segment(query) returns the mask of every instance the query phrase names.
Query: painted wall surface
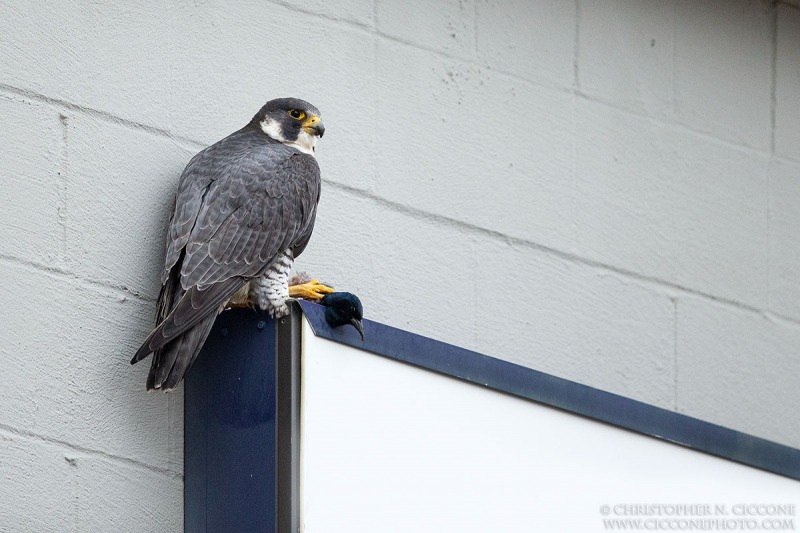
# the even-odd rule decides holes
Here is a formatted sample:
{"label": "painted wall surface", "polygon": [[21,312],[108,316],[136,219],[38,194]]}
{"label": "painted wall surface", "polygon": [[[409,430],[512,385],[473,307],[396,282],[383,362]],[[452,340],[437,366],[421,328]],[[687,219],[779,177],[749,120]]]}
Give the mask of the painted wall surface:
{"label": "painted wall surface", "polygon": [[164,2],[67,2],[0,2],[0,275],[0,319],[0,531],[176,531],[182,526],[182,393],[145,395],[146,365],[131,368],[127,362],[152,325],[167,220],[178,175],[194,152],[239,128],[271,97],[304,97],[322,110],[327,131],[317,150],[324,181],[316,232],[296,266],[362,298],[369,318],[793,446],[800,446],[800,387],[800,119],[800,11],[796,4],[755,0],[618,0],[461,1],[315,0]]}

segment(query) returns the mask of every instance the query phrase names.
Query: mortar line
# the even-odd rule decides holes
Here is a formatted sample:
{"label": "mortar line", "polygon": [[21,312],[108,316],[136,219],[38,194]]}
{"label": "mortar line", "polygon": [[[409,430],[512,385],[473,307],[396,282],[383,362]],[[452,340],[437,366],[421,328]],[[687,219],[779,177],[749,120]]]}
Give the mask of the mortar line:
{"label": "mortar line", "polygon": [[767,276],[766,299],[766,305],[767,309],[771,308],[774,302],[772,290],[774,284],[772,259],[773,245],[772,238],[775,224],[773,218],[772,200],[773,196],[773,170],[775,166],[774,160],[769,163],[766,177],[767,181],[766,209],[767,215],[767,225],[766,256],[765,260]]}
{"label": "mortar line", "polygon": [[[377,95],[372,95],[372,108],[370,112],[372,117],[370,128],[370,134],[372,138],[376,138],[381,122],[380,107],[380,97]],[[372,60],[371,71],[374,79],[378,79],[378,65],[379,49],[380,45],[377,37],[373,33],[371,41]],[[369,158],[370,170],[371,174],[368,183],[370,190],[374,190],[379,179],[379,167],[377,154]],[[373,25],[377,29],[379,16],[377,0],[372,0],[372,7]]]}
{"label": "mortar line", "polygon": [[58,222],[61,227],[61,247],[59,261],[61,265],[66,265],[68,253],[68,232],[67,228],[68,220],[68,177],[67,179],[69,153],[68,152],[68,119],[67,115],[63,113],[59,113],[59,147],[57,159],[57,175],[56,182],[58,190],[58,205],[57,210]]}
{"label": "mortar line", "polygon": [[577,104],[579,89],[579,67],[578,58],[580,46],[579,30],[580,28],[580,20],[582,15],[581,0],[575,0],[575,25],[574,48],[573,77],[573,84],[571,108],[571,129],[570,136],[572,145],[571,148],[571,196],[570,200],[571,218],[571,237],[574,243],[578,233],[578,219],[576,215],[578,208],[578,144],[577,140],[578,124]]}
{"label": "mortar line", "polygon": [[[507,72],[493,68],[468,58],[443,53],[392,37],[376,31],[369,33],[381,38],[433,53],[443,57],[460,61],[489,71],[496,75],[557,93],[576,95],[584,100],[602,105],[630,116],[640,118],[664,126],[677,128],[682,131],[693,133],[705,139],[736,150],[759,154],[769,155],[770,153],[749,145],[735,143],[715,136],[702,130],[698,130],[679,122],[660,119],[620,106],[596,96],[584,92],[572,86],[568,87],[533,79],[526,78]],[[208,143],[189,137],[172,133],[168,130],[117,116],[109,112],[95,109],[6,84],[0,82],[0,90],[19,96],[77,112],[112,123],[143,131],[166,138],[191,151],[205,148]]]}
{"label": "mortar line", "polygon": [[795,328],[799,326],[798,321],[790,317],[768,310],[761,312],[760,314],[766,319],[782,326]]}
{"label": "mortar line", "polygon": [[679,302],[677,297],[672,298],[673,308],[673,386],[674,390],[673,395],[673,410],[677,412],[679,403],[679,362],[678,353],[679,355],[678,344],[679,340],[678,337],[679,333],[678,324],[678,306]]}
{"label": "mortar line", "polygon": [[[673,78],[673,117],[657,117],[622,106],[597,96],[584,92],[573,83],[569,88],[546,79],[537,79],[522,77],[517,74],[494,68],[475,60],[464,57],[446,53],[376,31],[377,37],[434,54],[447,59],[457,60],[475,67],[487,70],[496,75],[539,88],[562,94],[573,94],[587,101],[599,104],[633,117],[644,119],[653,123],[669,127],[674,127],[684,132],[688,132],[730,148],[751,153],[769,155],[769,152],[751,145],[734,142],[720,138],[711,133],[694,128],[675,119],[674,115],[677,105],[677,92],[674,86],[675,82]],[[673,36],[673,50],[675,47],[675,36]]]}
{"label": "mortar line", "polygon": [[56,266],[42,264],[38,262],[0,253],[0,262],[4,262],[26,267],[41,271],[42,273],[64,278],[68,281],[77,281],[88,285],[97,289],[111,290],[119,293],[118,296],[132,297],[142,302],[151,303],[156,302],[155,298],[149,298],[125,286],[102,282],[98,280],[81,276],[74,272]]}
{"label": "mortar line", "polygon": [[476,62],[480,61],[479,31],[479,11],[478,0],[472,1],[473,29],[473,43],[472,50],[473,56]]}
{"label": "mortar line", "polygon": [[[658,124],[677,127],[683,131],[695,134],[733,148],[764,154],[768,152],[750,145],[731,141],[717,137],[711,133],[694,128],[687,124],[678,121],[675,116],[677,109],[677,94],[676,81],[673,68],[672,78],[671,117],[655,117],[606,100],[601,97],[584,92],[576,85],[577,74],[573,71],[573,84],[569,87],[560,84],[553,78],[534,78],[522,76],[516,73],[497,68],[481,62],[479,57],[474,59],[441,51],[416,42],[410,41],[376,31],[375,35],[379,38],[414,48],[447,59],[459,61],[478,68],[484,69],[496,75],[504,76],[514,81],[519,82],[558,93],[573,93],[588,101],[601,104],[631,116],[642,118]],[[673,64],[677,53],[677,42],[676,25],[673,23]],[[576,31],[576,39],[579,43],[578,29]]]}
{"label": "mortar line", "polygon": [[579,150],[578,143],[575,137],[578,130],[578,115],[576,107],[576,99],[573,97],[573,105],[571,110],[572,118],[572,145],[571,150],[572,158],[570,170],[571,174],[569,178],[571,182],[570,187],[570,233],[568,234],[571,243],[570,250],[572,253],[576,253],[578,248],[579,220],[578,214],[579,210],[579,191],[578,166]]}
{"label": "mortar line", "polygon": [[[770,149],[772,158],[774,161],[776,151],[777,103],[777,79],[778,45],[779,5],[777,1],[773,5],[772,34],[771,85],[770,118],[771,133],[770,140]],[[767,273],[767,287],[766,296],[768,309],[773,304],[772,289],[773,282],[772,273],[772,235],[773,229],[772,194],[773,183],[772,174],[773,162],[771,160],[767,174],[767,197],[766,201],[767,221],[766,263]]]}
{"label": "mortar line", "polygon": [[358,29],[367,30],[373,29],[372,25],[341,17],[337,17],[326,13],[308,10],[296,4],[279,0],[268,0],[269,3],[282,7],[288,10],[306,15],[323,19],[327,21],[339,23]]}
{"label": "mortar line", "polygon": [[771,134],[770,137],[770,152],[774,155],[776,148],[776,133],[777,117],[776,113],[777,105],[777,79],[778,45],[779,5],[773,3],[772,32],[771,84],[770,119]]}
{"label": "mortar line", "polygon": [[678,113],[678,98],[676,66],[677,64],[677,44],[678,34],[677,36],[678,20],[677,6],[674,1],[671,7],[672,7],[672,25],[671,29],[672,43],[672,62],[670,72],[670,88],[671,92],[670,96],[671,112],[671,118],[675,121]]}
{"label": "mortar line", "polygon": [[182,135],[174,134],[167,130],[154,126],[120,117],[109,112],[84,106],[29,90],[2,83],[0,83],[0,90],[14,95],[54,106],[63,110],[75,111],[97,119],[139,130],[158,136],[163,137],[178,143],[186,143],[191,145],[206,146],[203,142]]}
{"label": "mortar line", "polygon": [[641,119],[655,125],[669,128],[673,128],[683,133],[688,133],[702,139],[733,150],[742,153],[759,155],[768,158],[772,155],[769,150],[764,150],[750,145],[737,143],[717,137],[706,131],[700,130],[683,123],[641,113],[631,109],[620,106],[601,97],[578,90],[576,96],[584,100],[624,114],[630,117]]}
{"label": "mortar line", "polygon": [[16,436],[38,440],[48,443],[58,445],[79,453],[96,456],[148,470],[152,472],[170,477],[174,479],[183,480],[183,474],[172,470],[168,468],[154,466],[137,460],[78,445],[59,439],[43,435],[27,430],[19,429],[0,422],[0,431]]}
{"label": "mortar line", "polygon": [[579,70],[578,59],[580,43],[579,35],[581,14],[582,13],[580,0],[575,0],[575,21],[573,45],[573,88],[576,93],[579,89]]}
{"label": "mortar line", "polygon": [[395,212],[410,215],[416,218],[474,233],[513,245],[528,248],[570,262],[603,270],[636,281],[654,285],[659,288],[677,291],[684,294],[698,297],[762,315],[768,314],[800,327],[800,320],[756,307],[746,303],[694,289],[677,283],[632,271],[596,260],[583,257],[576,254],[531,241],[523,238],[511,236],[497,231],[443,215],[430,212],[390,200],[365,190],[335,182],[323,180],[326,186],[366,199]]}
{"label": "mortar line", "polygon": [[523,82],[538,87],[564,93],[568,93],[572,92],[572,86],[567,87],[556,82],[554,78],[528,78],[515,73],[496,68],[485,63],[480,60],[480,55],[474,58],[466,56],[450,53],[430,47],[426,45],[408,40],[376,30],[375,35],[380,39],[413,48],[419,51],[423,51],[429,53],[442,59],[454,60],[462,62],[475,67],[508,77],[518,82]]}

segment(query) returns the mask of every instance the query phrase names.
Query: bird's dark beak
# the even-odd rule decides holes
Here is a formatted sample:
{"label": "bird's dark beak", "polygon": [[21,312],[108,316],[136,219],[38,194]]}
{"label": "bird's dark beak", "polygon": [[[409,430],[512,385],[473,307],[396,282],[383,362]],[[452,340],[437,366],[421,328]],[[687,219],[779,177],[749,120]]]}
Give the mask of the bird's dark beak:
{"label": "bird's dark beak", "polygon": [[363,342],[365,338],[363,325],[361,320],[360,320],[356,318],[352,318],[349,323],[353,325],[353,326],[359,333],[361,337],[362,342]]}
{"label": "bird's dark beak", "polygon": [[308,134],[317,136],[321,138],[324,134],[325,128],[319,116],[312,116],[305,121],[302,125],[303,128]]}

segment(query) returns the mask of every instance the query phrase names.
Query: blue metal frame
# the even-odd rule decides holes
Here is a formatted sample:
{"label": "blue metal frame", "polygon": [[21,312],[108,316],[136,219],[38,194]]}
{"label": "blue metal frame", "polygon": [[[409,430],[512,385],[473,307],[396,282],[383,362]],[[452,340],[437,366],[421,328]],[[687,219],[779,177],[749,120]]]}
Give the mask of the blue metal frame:
{"label": "blue metal frame", "polygon": [[232,310],[220,315],[204,347],[185,379],[184,459],[184,531],[188,533],[233,531],[276,532],[276,481],[277,471],[276,448],[276,323],[264,315],[248,310]]}
{"label": "blue metal frame", "polygon": [[299,302],[316,335],[410,364],[577,414],[714,455],[795,479],[800,481],[800,450],[618,395],[474,352],[369,320],[364,320],[366,337],[364,342],[352,327],[330,328],[324,318],[324,307],[307,301]]}

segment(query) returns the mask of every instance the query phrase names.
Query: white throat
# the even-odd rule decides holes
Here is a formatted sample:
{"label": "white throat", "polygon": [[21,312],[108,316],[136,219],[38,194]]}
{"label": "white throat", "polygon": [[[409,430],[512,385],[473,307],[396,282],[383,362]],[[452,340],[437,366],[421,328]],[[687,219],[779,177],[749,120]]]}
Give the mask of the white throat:
{"label": "white throat", "polygon": [[265,118],[260,124],[262,131],[270,137],[286,145],[291,146],[308,155],[315,156],[315,147],[318,137],[310,135],[306,131],[301,130],[296,141],[288,141],[283,137],[279,124],[274,120],[270,118]]}

